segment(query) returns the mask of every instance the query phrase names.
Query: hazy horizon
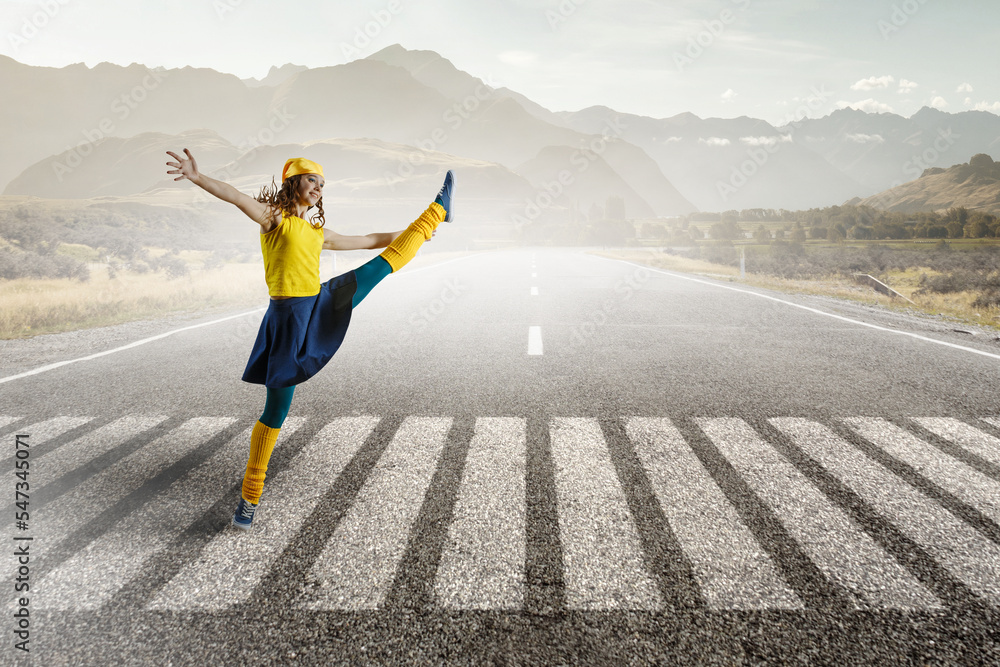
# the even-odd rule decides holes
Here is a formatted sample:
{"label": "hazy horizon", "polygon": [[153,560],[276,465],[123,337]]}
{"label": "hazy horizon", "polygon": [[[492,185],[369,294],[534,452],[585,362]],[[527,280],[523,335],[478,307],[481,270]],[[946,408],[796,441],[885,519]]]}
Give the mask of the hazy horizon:
{"label": "hazy horizon", "polygon": [[[987,63],[966,54],[989,53],[1000,21],[1000,5],[982,0],[956,5],[916,0],[825,2],[810,0],[791,7],[776,0],[719,0],[665,4],[641,0],[613,3],[590,0],[514,0],[473,6],[442,0],[411,7],[399,0],[355,3],[323,3],[307,0],[277,13],[269,6],[236,0],[149,6],[113,0],[97,7],[60,0],[0,0],[5,38],[0,44],[0,53],[28,65],[59,67],[82,62],[90,68],[104,61],[126,66],[135,62],[151,67],[207,67],[243,78],[264,79],[271,67],[290,63],[315,68],[347,63],[397,43],[409,50],[434,50],[458,68],[523,94],[552,111],[573,111],[596,105],[662,119],[688,111],[702,118],[751,116],[781,125],[819,90],[826,91],[823,104],[808,110],[812,118],[846,107],[910,117],[924,105],[950,112],[981,110],[1000,114],[1000,86]],[[303,36],[291,46],[286,36],[298,33]]]}

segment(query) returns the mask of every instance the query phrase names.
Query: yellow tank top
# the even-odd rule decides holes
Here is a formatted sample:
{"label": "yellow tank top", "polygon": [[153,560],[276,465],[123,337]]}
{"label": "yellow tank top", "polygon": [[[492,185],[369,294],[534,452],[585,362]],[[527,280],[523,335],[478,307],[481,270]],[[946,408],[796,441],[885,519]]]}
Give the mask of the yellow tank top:
{"label": "yellow tank top", "polygon": [[285,297],[310,296],[320,293],[319,263],[324,236],[322,227],[315,227],[300,217],[283,215],[281,223],[275,228],[266,233],[260,235],[260,239],[265,269],[265,277],[271,297]]}

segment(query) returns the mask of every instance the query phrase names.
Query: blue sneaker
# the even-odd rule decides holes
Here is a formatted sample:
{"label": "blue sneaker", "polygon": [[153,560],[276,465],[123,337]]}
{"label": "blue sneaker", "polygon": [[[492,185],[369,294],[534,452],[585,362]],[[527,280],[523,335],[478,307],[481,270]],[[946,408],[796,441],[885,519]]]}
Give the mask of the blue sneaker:
{"label": "blue sneaker", "polygon": [[453,218],[453,209],[452,200],[455,180],[453,172],[449,170],[446,175],[442,188],[434,201],[443,207],[446,212],[445,222],[451,222]]}
{"label": "blue sneaker", "polygon": [[243,530],[250,530],[254,514],[259,504],[250,503],[241,497],[232,520],[232,525]]}

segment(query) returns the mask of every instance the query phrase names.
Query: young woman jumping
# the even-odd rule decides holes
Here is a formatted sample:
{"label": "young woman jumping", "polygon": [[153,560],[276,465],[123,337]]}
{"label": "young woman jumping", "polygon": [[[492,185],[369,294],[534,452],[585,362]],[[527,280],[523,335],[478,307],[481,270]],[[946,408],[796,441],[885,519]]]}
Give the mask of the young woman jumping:
{"label": "young woman jumping", "polygon": [[[326,228],[321,196],[325,182],[321,165],[304,158],[289,159],[283,167],[281,187],[264,187],[255,199],[227,184],[200,173],[190,151],[184,148],[185,157],[166,151],[177,162],[167,162],[176,181],[185,178],[222,200],[233,204],[260,225],[260,240],[270,300],[242,379],[267,387],[264,411],[254,426],[240,500],[231,524],[248,531],[261,497],[267,466],[281,427],[289,410],[295,386],[312,377],[329,361],[341,345],[350,322],[352,311],[378,282],[410,261],[441,222],[452,220],[453,173],[448,171],[441,189],[433,203],[406,230],[357,236],[344,236]],[[379,248],[386,249],[366,264],[320,284],[319,263],[321,249],[347,250]],[[315,206],[317,210],[308,221],[303,217]]]}

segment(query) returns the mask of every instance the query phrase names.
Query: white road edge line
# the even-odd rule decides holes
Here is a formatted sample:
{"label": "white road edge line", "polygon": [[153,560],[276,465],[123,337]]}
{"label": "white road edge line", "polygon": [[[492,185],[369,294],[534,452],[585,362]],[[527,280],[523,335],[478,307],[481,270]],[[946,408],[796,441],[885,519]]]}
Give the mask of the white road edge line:
{"label": "white road edge line", "polygon": [[627,264],[669,276],[762,298],[798,308],[817,314],[885,332],[902,335],[928,342],[957,349],[1000,360],[1000,355],[956,344],[938,340],[909,332],[896,330],[831,313],[749,290],[737,288],[691,277],[624,260],[595,256],[600,258]]}
{"label": "white road edge line", "polygon": [[543,350],[541,328],[540,326],[529,326],[528,339],[528,355],[533,356],[538,356],[543,355]]}
{"label": "white road edge line", "polygon": [[[129,349],[167,337],[174,334],[227,321],[248,315],[265,311],[267,306],[205,323],[185,327],[144,339],[139,340],[117,348],[74,359],[58,362],[8,377],[0,378],[0,384],[27,377],[75,363],[90,360]],[[429,269],[435,268],[474,256],[473,254],[418,268],[411,270],[410,274]]]}
{"label": "white road edge line", "polygon": [[8,377],[0,378],[0,384],[30,376],[82,361],[90,360],[132,348],[167,337],[174,334],[203,327],[208,326],[248,315],[265,311],[267,307],[263,307],[241,313],[216,320],[173,330],[151,337],[139,340],[117,348],[74,359],[58,362]]}

